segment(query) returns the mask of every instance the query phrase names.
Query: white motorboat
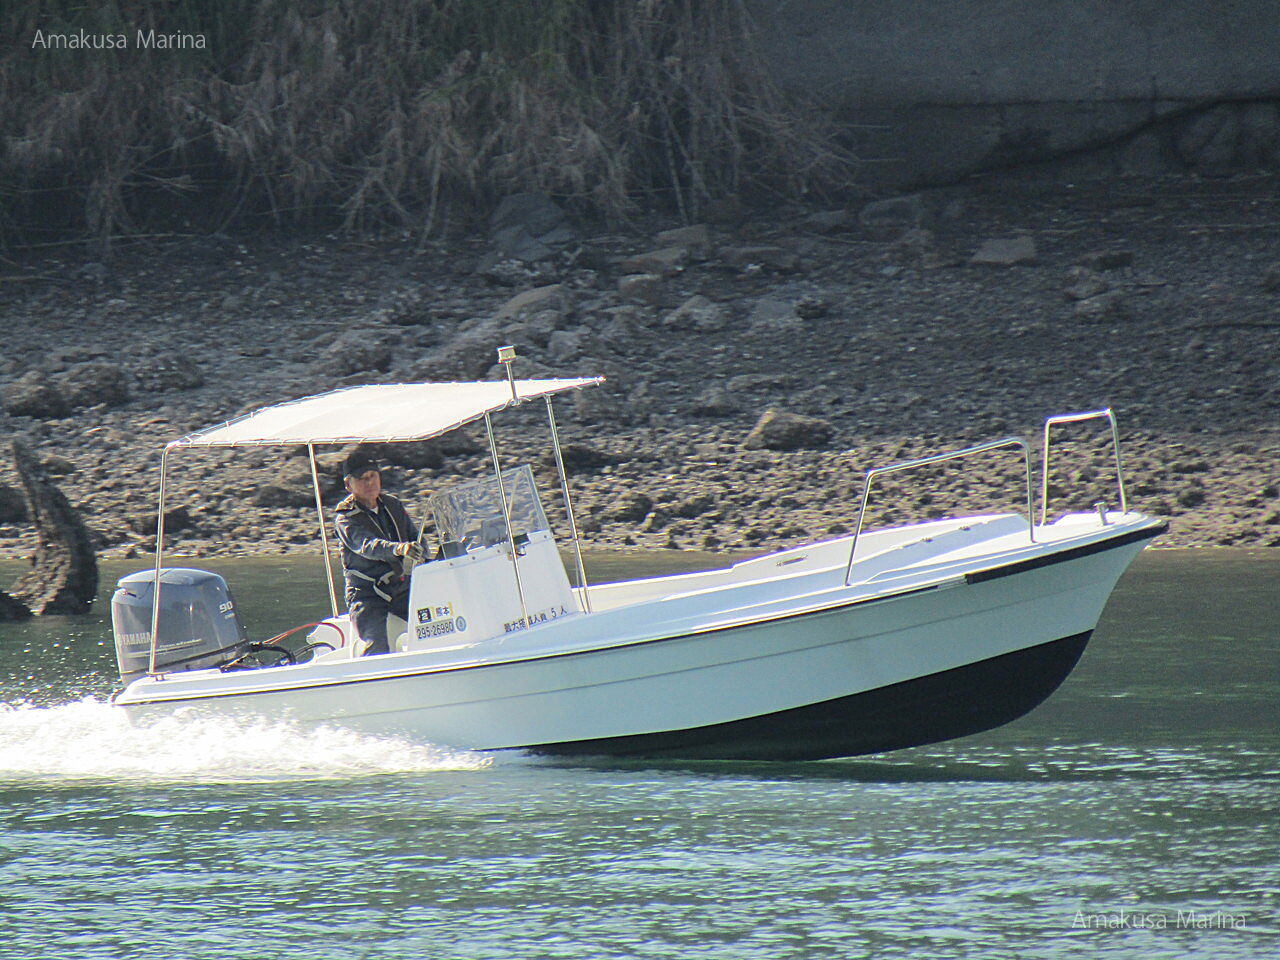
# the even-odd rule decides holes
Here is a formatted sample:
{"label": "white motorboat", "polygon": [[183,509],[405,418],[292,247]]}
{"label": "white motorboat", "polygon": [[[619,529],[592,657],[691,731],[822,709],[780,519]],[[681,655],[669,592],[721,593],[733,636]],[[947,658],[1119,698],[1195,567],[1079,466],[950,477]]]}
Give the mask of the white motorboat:
{"label": "white motorboat", "polygon": [[[1115,419],[1110,409],[1053,417],[1044,424],[1040,522],[1034,520],[1031,448],[1015,436],[867,471],[854,533],[699,573],[588,585],[554,418],[553,395],[599,384],[601,379],[516,380],[510,374],[513,351],[501,349],[506,382],[358,386],[272,407],[170,443],[163,457],[156,568],[123,579],[112,605],[118,658],[126,685],[113,702],[139,720],[191,712],[336,725],[474,750],[724,759],[815,759],[880,752],[973,734],[1012,721],[1046,699],[1074,668],[1117,581],[1131,561],[1167,525],[1127,508]],[[302,443],[310,452],[332,609],[297,650],[281,642],[255,644],[244,635],[230,593],[216,574],[162,567],[165,474],[168,457],[178,449]],[[336,596],[314,449],[316,444],[426,440],[478,419],[485,423],[495,470],[491,478],[462,482],[430,498],[439,556],[412,569],[408,623],[392,621],[393,653],[368,658]],[[1027,514],[993,513],[863,531],[868,496],[880,476],[1008,447],[1025,461]],[[1049,439],[1054,424],[1107,419],[1115,451],[1118,510],[1098,503],[1093,511],[1048,518]],[[529,467],[501,468],[491,415],[539,398],[545,401],[575,555],[571,584]]]}

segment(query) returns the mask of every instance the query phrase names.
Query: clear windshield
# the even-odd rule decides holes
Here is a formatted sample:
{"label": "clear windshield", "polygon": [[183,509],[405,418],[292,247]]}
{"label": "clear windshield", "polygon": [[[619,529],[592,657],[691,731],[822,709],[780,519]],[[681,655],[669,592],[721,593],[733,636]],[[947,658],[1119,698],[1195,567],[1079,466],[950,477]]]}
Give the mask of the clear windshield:
{"label": "clear windshield", "polygon": [[[458,543],[468,550],[506,541],[507,535],[497,477],[490,477],[455,485],[431,496],[429,503],[441,541]],[[503,471],[502,476],[510,506],[512,532],[516,537],[549,528],[536,487],[531,467],[527,464]]]}

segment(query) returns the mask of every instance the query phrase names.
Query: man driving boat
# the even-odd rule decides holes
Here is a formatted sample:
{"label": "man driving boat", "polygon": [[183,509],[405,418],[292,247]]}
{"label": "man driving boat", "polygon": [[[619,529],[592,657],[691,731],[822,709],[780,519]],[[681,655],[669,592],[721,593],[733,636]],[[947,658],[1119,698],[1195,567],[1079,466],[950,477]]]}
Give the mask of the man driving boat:
{"label": "man driving boat", "polygon": [[351,620],[365,646],[363,656],[390,653],[387,631],[387,616],[390,612],[407,621],[410,579],[406,572],[422,559],[424,550],[418,541],[419,532],[401,501],[382,490],[380,463],[367,454],[357,451],[348,457],[344,466],[344,483],[349,495],[336,506],[335,529],[341,545],[346,597]]}

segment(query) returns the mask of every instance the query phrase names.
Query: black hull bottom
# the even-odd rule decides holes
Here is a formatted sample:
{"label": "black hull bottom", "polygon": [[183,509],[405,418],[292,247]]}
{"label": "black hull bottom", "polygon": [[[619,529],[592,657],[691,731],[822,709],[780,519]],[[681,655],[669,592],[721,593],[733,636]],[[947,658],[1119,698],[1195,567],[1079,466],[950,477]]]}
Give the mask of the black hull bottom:
{"label": "black hull bottom", "polygon": [[1086,632],[972,664],[858,694],[757,717],[683,730],[527,746],[531,752],[550,755],[632,756],[681,759],[756,760],[811,760],[877,753],[953,739],[995,728],[1022,716],[1044,701],[1075,667],[1091,635]]}

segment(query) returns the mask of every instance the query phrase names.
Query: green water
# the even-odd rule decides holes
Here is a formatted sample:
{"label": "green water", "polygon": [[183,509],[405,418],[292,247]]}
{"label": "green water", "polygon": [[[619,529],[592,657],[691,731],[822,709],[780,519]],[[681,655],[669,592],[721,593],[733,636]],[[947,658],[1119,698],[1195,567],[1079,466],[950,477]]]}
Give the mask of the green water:
{"label": "green water", "polygon": [[[0,852],[0,958],[497,958],[1270,957],[1280,948],[1280,557],[1224,552],[1147,553],[1123,579],[1079,668],[1047,703],[1014,725],[964,740],[872,758],[804,764],[557,762],[483,756],[326,730],[179,720],[144,730],[129,729],[105,702],[115,671],[105,604],[89,616],[0,627]],[[327,601],[316,563],[255,560],[225,566],[252,633],[276,632],[313,615]],[[605,571],[597,557],[593,580],[625,573],[630,559]],[[109,567],[106,588],[127,568]]]}

